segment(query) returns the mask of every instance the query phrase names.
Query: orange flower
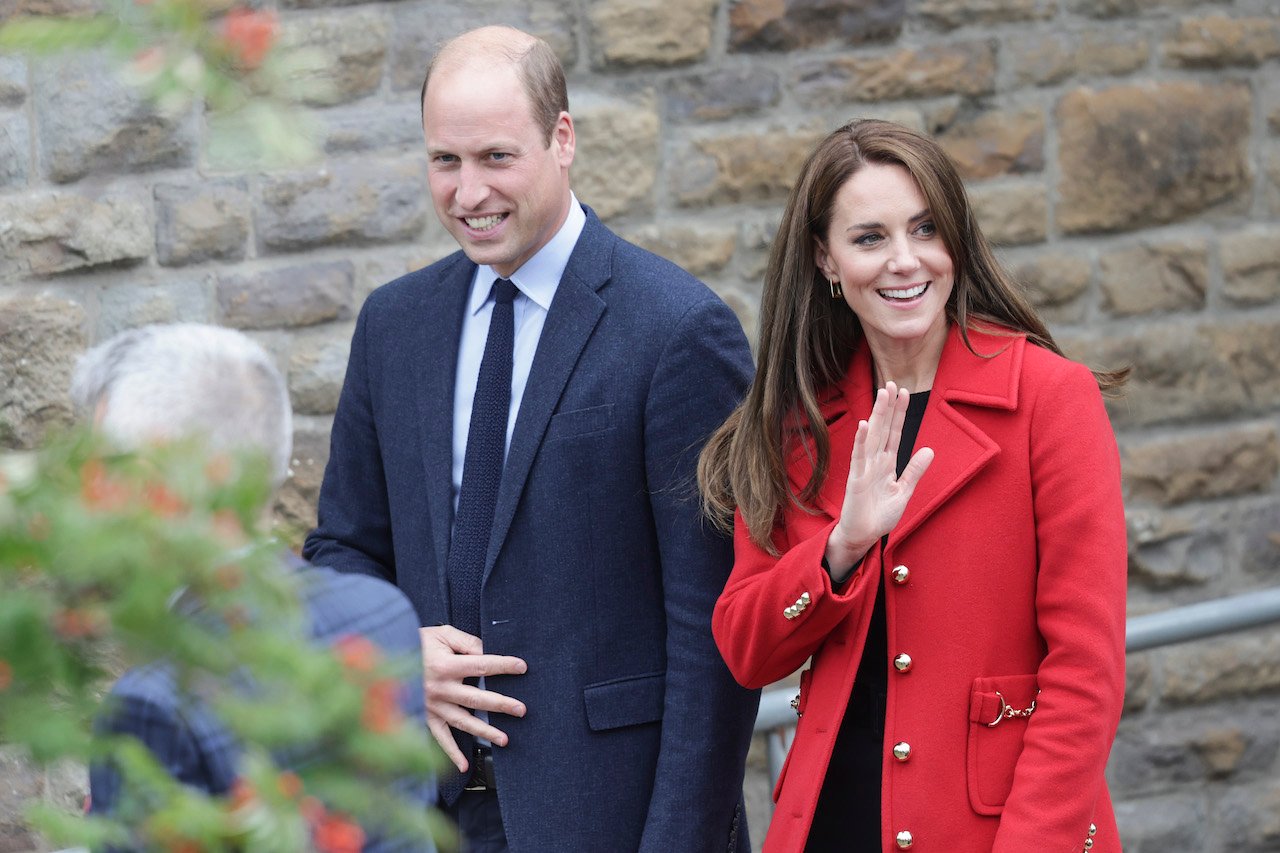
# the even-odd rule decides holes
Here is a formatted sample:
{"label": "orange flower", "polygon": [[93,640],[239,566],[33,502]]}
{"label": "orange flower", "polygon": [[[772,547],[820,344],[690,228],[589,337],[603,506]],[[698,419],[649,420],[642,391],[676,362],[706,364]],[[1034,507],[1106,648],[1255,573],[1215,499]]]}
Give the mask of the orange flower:
{"label": "orange flower", "polygon": [[253,10],[241,7],[233,10],[223,20],[222,37],[236,65],[247,70],[255,69],[262,63],[275,41],[278,30],[278,20],[274,12],[266,10]]}
{"label": "orange flower", "polygon": [[164,49],[159,46],[152,46],[139,51],[135,54],[130,64],[131,69],[136,73],[145,77],[151,77],[157,74],[164,68],[166,57]]}
{"label": "orange flower", "polygon": [[282,795],[291,800],[297,799],[302,792],[303,786],[301,779],[293,771],[283,771],[277,777],[277,785]]}
{"label": "orange flower", "polygon": [[364,833],[359,826],[340,815],[329,815],[322,818],[314,829],[313,840],[316,847],[322,853],[361,853],[365,839]]}
{"label": "orange flower", "polygon": [[366,688],[360,723],[368,730],[378,734],[384,734],[393,730],[403,719],[397,700],[399,685],[394,679],[384,678],[376,681]]}
{"label": "orange flower", "polygon": [[0,659],[0,692],[5,690],[12,684],[12,669],[6,660]]}
{"label": "orange flower", "polygon": [[89,508],[107,511],[115,511],[124,507],[130,495],[125,485],[111,478],[101,460],[91,459],[86,462],[81,470],[81,498]]}
{"label": "orange flower", "polygon": [[215,512],[212,517],[212,525],[215,536],[229,546],[238,546],[244,542],[244,528],[239,518],[232,510],[222,509]]}
{"label": "orange flower", "polygon": [[218,566],[214,571],[214,579],[224,590],[231,591],[239,587],[243,581],[244,573],[240,566],[233,564]]}
{"label": "orange flower", "polygon": [[256,790],[251,782],[242,777],[238,777],[233,783],[228,796],[233,809],[237,809],[253,803],[257,798]]}
{"label": "orange flower", "polygon": [[334,644],[334,650],[342,664],[349,669],[358,672],[371,672],[377,664],[379,656],[377,647],[365,637],[353,634],[347,634],[340,637]]}
{"label": "orange flower", "polygon": [[151,482],[144,487],[144,497],[147,507],[157,516],[163,518],[172,518],[186,512],[187,508],[186,504],[163,483]]}
{"label": "orange flower", "polygon": [[70,641],[94,636],[100,634],[103,628],[103,620],[100,614],[94,612],[84,608],[66,608],[53,613],[53,629],[62,639]]}
{"label": "orange flower", "polygon": [[218,454],[210,457],[206,463],[204,470],[206,478],[212,485],[219,486],[223,485],[230,479],[232,472],[232,464],[230,458],[224,454]]}

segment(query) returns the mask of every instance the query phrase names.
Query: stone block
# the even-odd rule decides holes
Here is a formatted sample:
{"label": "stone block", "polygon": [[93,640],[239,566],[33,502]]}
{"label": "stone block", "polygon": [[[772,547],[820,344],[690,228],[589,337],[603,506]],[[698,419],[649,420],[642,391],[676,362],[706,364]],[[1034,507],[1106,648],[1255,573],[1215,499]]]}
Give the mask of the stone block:
{"label": "stone block", "polygon": [[159,184],[155,186],[157,256],[161,264],[173,266],[212,260],[238,260],[244,258],[249,230],[251,206],[244,180],[226,180],[186,184]]}
{"label": "stone block", "polygon": [[1019,88],[1030,86],[1044,86],[1059,83],[1073,75],[1077,69],[1076,55],[1078,41],[1063,33],[1038,35],[1028,34],[1022,38],[1011,40],[1005,46],[1015,85]]}
{"label": "stone block", "polygon": [[1218,701],[1273,694],[1280,689],[1280,628],[1261,628],[1245,633],[1172,647],[1165,653],[1161,700],[1169,705],[1198,705]]}
{"label": "stone block", "polygon": [[418,114],[417,93],[421,87],[429,61],[440,42],[476,27],[497,24],[513,26],[544,39],[555,51],[566,69],[572,69],[577,61],[577,5],[556,0],[513,0],[499,4],[481,4],[465,0],[418,0],[396,4],[391,11],[391,50],[390,73],[393,89],[415,92],[411,102],[405,104]]}
{"label": "stone block", "polygon": [[[27,62],[24,58],[16,56],[0,55],[0,107],[13,107],[18,106],[25,102],[28,94],[27,71]],[[1,21],[4,15],[0,15]]]}
{"label": "stone block", "polygon": [[1280,300],[1280,228],[1272,226],[1255,226],[1240,232],[1224,236],[1219,242],[1219,252],[1223,274],[1224,294],[1231,303],[1246,306],[1262,305]]}
{"label": "stone block", "polygon": [[290,466],[290,474],[275,497],[273,530],[283,541],[292,545],[300,545],[307,532],[315,526],[318,496],[329,454],[329,440],[332,418],[301,415],[294,418],[293,453]]}
{"label": "stone block", "polygon": [[1217,421],[1273,411],[1273,401],[1280,398],[1280,323],[1273,321],[1215,325],[1158,324],[1146,326],[1130,335],[1095,339],[1082,347],[1078,355],[1092,365],[1114,369],[1127,365],[1134,369],[1123,398],[1109,404],[1112,421],[1118,428],[1201,420]]}
{"label": "stone block", "polygon": [[746,278],[757,283],[756,292],[761,292],[761,284],[766,273],[771,246],[779,226],[779,215],[766,220],[743,220],[739,226],[739,243],[740,269]]}
{"label": "stone block", "polygon": [[805,160],[815,145],[827,134],[823,131],[792,128],[769,127],[753,132],[734,131],[720,134],[699,136],[681,145],[681,152],[673,159],[671,189],[681,205],[731,204],[740,202],[781,201],[785,199]]}
{"label": "stone block", "polygon": [[1170,11],[1190,8],[1199,4],[1202,0],[1069,0],[1063,5],[1070,11],[1093,18],[1104,19],[1136,16],[1151,12]]}
{"label": "stone block", "polygon": [[1105,30],[1086,30],[1080,37],[1076,49],[1075,63],[1079,74],[1091,76],[1120,75],[1136,71],[1147,66],[1150,56],[1150,48],[1144,38],[1129,31],[1116,31],[1113,27]]}
{"label": "stone block", "polygon": [[1204,308],[1209,275],[1207,244],[1200,239],[1185,239],[1171,242],[1147,242],[1106,252],[1100,258],[1100,281],[1106,310],[1117,316],[1124,316],[1200,309]]}
{"label": "stone block", "polygon": [[984,111],[976,115],[964,114],[937,123],[930,129],[938,142],[955,162],[962,176],[968,180],[988,178],[1000,175],[1038,172],[1044,169],[1045,122],[1043,113],[1037,108]]}
{"label": "stone block", "polygon": [[1045,241],[1048,231],[1048,206],[1047,193],[1043,185],[1038,183],[1021,183],[1017,184],[979,185],[969,192],[976,219],[985,234],[993,244],[1006,246],[1030,244]]}
{"label": "stone block", "polygon": [[1269,210],[1275,215],[1280,216],[1280,143],[1272,143],[1264,149],[1263,158],[1263,166],[1266,176],[1265,194]]}
{"label": "stone block", "polygon": [[9,113],[0,113],[0,189],[25,186],[31,173],[30,158],[30,128],[25,112],[16,111]]}
{"label": "stone block", "polygon": [[675,263],[697,277],[723,270],[731,261],[737,241],[737,229],[734,225],[716,226],[701,226],[695,221],[647,224],[624,232],[623,236],[630,241]]}
{"label": "stone block", "polygon": [[1239,564],[1242,571],[1248,574],[1264,578],[1274,584],[1280,573],[1280,503],[1268,503],[1237,514],[1240,535],[1239,554]]}
{"label": "stone block", "polygon": [[43,295],[9,297],[0,302],[0,447],[7,449],[31,449],[38,446],[50,428],[69,425],[74,418],[67,392],[75,360],[86,348],[85,313],[80,304]]}
{"label": "stone block", "polygon": [[1130,499],[1170,506],[1192,501],[1263,492],[1271,488],[1280,466],[1280,448],[1274,426],[1220,428],[1212,434],[1156,439],[1127,445],[1122,454],[1126,497]]}
{"label": "stone block", "polygon": [[1221,529],[1211,530],[1190,530],[1179,533],[1172,532],[1168,535],[1142,543],[1130,543],[1129,578],[1131,584],[1136,583],[1150,590],[1162,591],[1186,587],[1198,587],[1226,577],[1230,569],[1227,552],[1227,533]]}
{"label": "stone block", "polygon": [[1043,7],[1035,0],[924,0],[917,4],[913,4],[913,12],[932,25],[947,29],[980,24],[990,25],[1021,21],[1029,21],[1046,18],[1051,14],[1051,7]]}
{"label": "stone block", "polygon": [[1139,653],[1128,656],[1126,663],[1126,682],[1124,704],[1125,713],[1130,714],[1146,707],[1153,697],[1153,676],[1150,654]]}
{"label": "stone block", "polygon": [[111,65],[97,55],[38,62],[34,68],[32,87],[41,163],[49,179],[58,182],[74,181],[90,173],[128,172],[195,165],[196,141],[194,110],[173,118],[156,112],[140,92],[122,82]]}
{"label": "stone block", "polygon": [[330,106],[349,102],[374,92],[380,84],[386,59],[388,30],[387,20],[380,11],[367,10],[290,17],[282,29],[279,48],[283,58],[296,60],[304,54],[307,58],[291,76],[291,81],[301,93],[303,101],[314,106]]}
{"label": "stone block", "polygon": [[258,240],[263,249],[289,251],[337,243],[367,244],[414,239],[420,234],[427,218],[428,194],[425,157],[417,156],[393,161],[329,161],[322,169],[267,176],[262,181],[256,215]]}
{"label": "stone block", "polygon": [[423,133],[420,111],[409,99],[397,98],[394,106],[388,107],[365,103],[326,110],[320,117],[324,123],[322,147],[326,154],[335,155],[383,150],[393,150],[421,152],[423,143]]}
{"label": "stone block", "polygon": [[592,50],[592,66],[598,69],[684,65],[704,57],[710,47],[718,0],[588,0],[586,7]]}
{"label": "stone block", "polygon": [[1280,849],[1280,783],[1273,778],[1247,787],[1238,787],[1225,792],[1220,804],[1220,823],[1223,827],[1224,849],[1255,852],[1270,851]]}
{"label": "stone block", "polygon": [[713,289],[735,313],[749,342],[754,346],[758,339],[759,297],[744,291],[744,289],[730,285],[714,285]]}
{"label": "stone block", "polygon": [[216,291],[221,323],[243,329],[261,329],[290,326],[304,326],[351,317],[354,269],[350,261],[312,263],[251,273],[229,274],[218,279]]}
{"label": "stone block", "polygon": [[729,8],[729,47],[731,51],[789,51],[803,49],[836,40],[852,45],[889,41],[901,34],[907,5],[901,0],[778,0],[737,0]]}
{"label": "stone block", "polygon": [[904,48],[885,54],[864,54],[827,59],[811,59],[797,62],[789,85],[794,97],[805,106],[822,107],[870,101],[918,99],[955,94],[976,96],[989,93],[994,90],[996,65],[994,45],[984,41],[932,46],[927,49]]}
{"label": "stone block", "polygon": [[754,113],[776,105],[782,96],[779,76],[772,70],[750,66],[707,70],[667,80],[664,97],[668,116],[676,120],[689,120],[704,121],[725,119],[736,115]]}
{"label": "stone block", "polygon": [[1028,298],[1046,322],[1055,323],[1079,322],[1084,318],[1085,301],[1082,297],[1087,293],[1091,278],[1090,262],[1084,256],[1062,252],[1038,253],[1029,259],[1010,264],[1014,279],[1024,286]]}
{"label": "stone block", "polygon": [[[1114,808],[1126,853],[1201,853],[1213,849],[1211,812],[1203,789],[1138,799],[1118,798]],[[1117,762],[1113,760],[1109,767],[1109,776],[1114,774]]]}
{"label": "stone block", "polygon": [[1173,67],[1212,68],[1243,66],[1255,67],[1268,60],[1280,56],[1280,23],[1274,17],[1232,18],[1216,14],[1204,17],[1181,20],[1176,33],[1164,42],[1163,51],[1165,64]]}
{"label": "stone block", "polygon": [[1057,220],[1060,228],[1071,233],[1127,230],[1184,219],[1223,203],[1246,196],[1249,185],[1247,155],[1251,108],[1249,89],[1238,84],[1204,85],[1182,81],[1096,90],[1078,89],[1065,95],[1057,106],[1061,176]]}
{"label": "stone block", "polygon": [[94,198],[68,193],[43,193],[39,195],[0,197],[0,282],[30,275],[42,276],[105,265],[140,261],[150,256],[153,241],[148,206],[142,199],[123,195]]}
{"label": "stone block", "polygon": [[649,96],[628,100],[587,96],[578,98],[574,111],[577,145],[572,173],[574,190],[580,201],[591,206],[603,220],[623,214],[652,209],[660,152],[660,123],[653,98]]}
{"label": "stone block", "polygon": [[309,328],[295,334],[287,374],[291,400],[295,413],[310,415],[331,415],[336,409],[346,369],[354,323],[339,323]]}
{"label": "stone block", "polygon": [[99,313],[94,339],[98,342],[124,330],[154,323],[209,322],[211,318],[210,294],[206,282],[196,278],[184,279],[166,275],[161,283],[118,283],[104,289],[99,298]]}

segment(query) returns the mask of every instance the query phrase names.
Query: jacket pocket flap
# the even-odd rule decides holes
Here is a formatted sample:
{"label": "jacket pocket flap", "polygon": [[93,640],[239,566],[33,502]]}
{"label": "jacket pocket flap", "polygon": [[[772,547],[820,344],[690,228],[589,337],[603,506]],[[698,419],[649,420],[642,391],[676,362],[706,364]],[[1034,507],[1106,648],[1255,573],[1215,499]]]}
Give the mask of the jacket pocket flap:
{"label": "jacket pocket flap", "polygon": [[548,424],[547,440],[561,439],[605,431],[612,426],[613,403],[598,406],[555,413]]}
{"label": "jacket pocket flap", "polygon": [[654,722],[662,719],[665,696],[665,673],[657,672],[588,685],[583,692],[588,725],[594,732]]}

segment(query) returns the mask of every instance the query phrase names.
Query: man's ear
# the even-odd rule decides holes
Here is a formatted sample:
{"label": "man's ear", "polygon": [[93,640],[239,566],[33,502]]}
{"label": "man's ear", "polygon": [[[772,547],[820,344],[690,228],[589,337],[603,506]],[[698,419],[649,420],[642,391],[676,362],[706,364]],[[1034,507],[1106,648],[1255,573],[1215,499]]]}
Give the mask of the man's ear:
{"label": "man's ear", "polygon": [[568,112],[561,111],[552,133],[551,143],[556,149],[557,157],[562,168],[567,169],[571,166],[576,152],[576,136],[572,118]]}

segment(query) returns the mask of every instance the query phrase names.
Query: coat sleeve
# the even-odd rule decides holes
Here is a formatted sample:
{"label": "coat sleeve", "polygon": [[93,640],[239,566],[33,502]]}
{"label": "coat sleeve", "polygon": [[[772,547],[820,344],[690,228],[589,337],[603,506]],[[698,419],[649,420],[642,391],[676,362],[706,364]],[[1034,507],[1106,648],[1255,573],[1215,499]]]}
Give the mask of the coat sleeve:
{"label": "coat sleeve", "polygon": [[666,622],[666,688],[656,775],[640,849],[644,851],[724,851],[737,823],[739,836],[746,837],[745,815],[740,814],[743,772],[760,694],[738,687],[720,658],[711,636],[711,611],[731,568],[730,543],[702,518],[695,477],[697,457],[706,440],[737,404],[749,383],[752,367],[749,348],[736,317],[722,302],[708,298],[686,311],[659,359],[646,400],[644,430],[646,473],[661,565],[663,600]]}
{"label": "coat sleeve", "polygon": [[[713,619],[713,631],[718,647],[739,684],[761,688],[794,672],[815,652],[835,626],[848,617],[863,619],[874,605],[882,554],[879,542],[872,546],[850,578],[836,590],[821,563],[836,520],[812,526],[817,530],[793,543],[789,539],[795,531],[775,530],[775,545],[781,539],[787,546],[779,558],[771,555],[752,540],[740,514],[735,514],[734,534],[735,556],[733,572],[716,606]],[[808,595],[804,607],[795,607]]]}
{"label": "coat sleeve", "polygon": [[1104,784],[1105,766],[1122,710],[1125,676],[1126,531],[1116,443],[1095,380],[1084,366],[1068,362],[1040,388],[1054,390],[1039,395],[1032,405],[1030,447],[1033,504],[1039,560],[1035,603],[1038,626],[1047,650],[1037,675],[1040,692],[1035,713],[1028,721],[1023,746],[994,847],[995,853],[1032,850],[1080,851]]}
{"label": "coat sleeve", "polygon": [[371,399],[368,354],[370,305],[367,301],[357,321],[352,340],[347,370],[331,432],[330,451],[319,498],[317,527],[307,535],[302,554],[311,562],[343,572],[366,574],[396,583],[387,488]]}

